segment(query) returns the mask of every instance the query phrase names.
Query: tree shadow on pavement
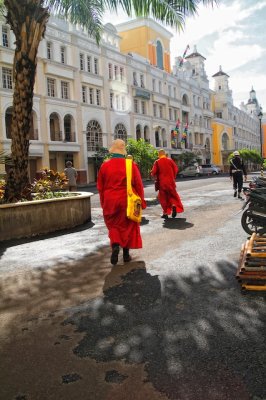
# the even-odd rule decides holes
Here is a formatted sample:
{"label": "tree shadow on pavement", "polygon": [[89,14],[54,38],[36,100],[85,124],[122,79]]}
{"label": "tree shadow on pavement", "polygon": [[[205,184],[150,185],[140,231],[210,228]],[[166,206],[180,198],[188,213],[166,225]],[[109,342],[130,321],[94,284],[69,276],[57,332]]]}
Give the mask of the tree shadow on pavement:
{"label": "tree shadow on pavement", "polygon": [[193,275],[177,279],[169,275],[161,284],[158,277],[147,273],[144,262],[137,268],[132,264],[132,271],[127,271],[111,270],[113,285],[104,285],[104,298],[91,303],[86,314],[80,317],[70,317],[64,324],[74,324],[78,332],[83,333],[84,337],[73,350],[75,355],[82,358],[87,357],[100,362],[108,362],[118,360],[131,364],[144,364],[148,379],[157,390],[165,394],[169,399],[192,400],[249,400],[255,395],[262,400],[266,395],[266,389],[264,383],[266,368],[265,324],[266,320],[265,296],[241,296],[233,274],[235,266],[227,261],[217,263],[215,273],[207,270],[202,266],[196,267]]}
{"label": "tree shadow on pavement", "polygon": [[176,217],[178,218],[171,218],[165,219],[162,226],[164,227],[162,228],[173,229],[182,230],[190,228],[194,226],[194,224],[187,222],[186,223],[186,218],[180,218]]}
{"label": "tree shadow on pavement", "polygon": [[[242,295],[235,279],[236,265],[225,260],[214,263],[212,270],[200,263],[196,265],[192,274],[168,274],[161,278],[148,272],[144,260],[117,265],[111,269],[103,262],[108,252],[107,248],[100,251],[94,260],[95,267],[91,261],[81,275],[79,263],[70,268],[62,265],[58,271],[53,271],[54,276],[42,274],[32,282],[30,289],[26,294],[18,285],[14,294],[16,302],[13,306],[18,306],[22,295],[28,303],[29,311],[38,310],[38,293],[45,293],[40,302],[51,297],[58,300],[58,308],[64,299],[75,297],[75,290],[88,296],[81,310],[69,309],[60,329],[71,329],[78,339],[59,349],[64,358],[58,367],[57,373],[78,380],[74,385],[75,395],[66,398],[60,381],[50,399],[68,398],[75,399],[121,399],[154,400],[158,397],[148,397],[143,394],[148,383],[163,399],[182,400],[261,400],[266,398],[265,376],[266,370],[266,351],[265,328],[266,319],[265,294]],[[36,327],[36,335],[31,332],[36,342],[29,348],[25,347],[25,337],[21,343],[26,354],[32,354],[30,369],[26,371],[27,379],[22,381],[33,382],[41,375],[45,393],[52,393],[49,378],[59,381],[57,375],[50,376],[40,360],[50,359],[51,343],[46,344]],[[26,360],[17,352],[10,357],[15,343],[20,343],[15,333],[14,321],[9,322],[8,342],[2,343],[0,353],[7,354],[0,373],[14,382],[13,387],[18,387],[18,377],[24,373]],[[115,365],[108,374],[122,380],[117,391],[119,397],[111,397],[107,390],[115,390],[110,386],[106,387],[104,366],[109,367]],[[129,372],[137,366],[144,368],[147,377],[140,382],[133,383]],[[102,294],[89,299],[90,290],[96,285],[99,294],[99,281],[102,282]],[[8,302],[3,282],[1,304]],[[124,393],[131,378],[130,397],[125,397]],[[36,399],[31,394],[32,383],[27,386],[28,398]],[[37,341],[39,342],[38,357],[33,357]],[[92,380],[93,388],[86,386],[87,379]],[[99,382],[104,394],[95,390]],[[83,384],[87,387],[81,392],[76,389]],[[0,398],[5,389],[6,382],[0,389]],[[83,261],[83,268],[90,261],[86,257]],[[88,395],[88,390],[94,390],[95,395]],[[51,334],[49,326],[46,338]]]}

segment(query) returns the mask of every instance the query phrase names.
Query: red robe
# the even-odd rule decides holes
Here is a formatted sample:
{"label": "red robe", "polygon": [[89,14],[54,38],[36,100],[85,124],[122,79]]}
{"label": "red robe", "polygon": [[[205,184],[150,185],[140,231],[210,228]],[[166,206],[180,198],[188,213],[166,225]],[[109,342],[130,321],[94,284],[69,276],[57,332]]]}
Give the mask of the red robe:
{"label": "red robe", "polygon": [[[97,187],[99,192],[101,205],[103,209],[104,220],[109,232],[110,244],[117,243],[124,248],[142,248],[142,239],[141,239],[139,223],[130,220],[126,217],[127,201],[126,165],[124,158],[112,158],[102,164],[98,174]],[[133,191],[141,197],[142,201],[142,208],[146,208],[146,204],[144,198],[144,193],[142,179],[137,165],[133,161],[132,166],[132,185]]]}
{"label": "red robe", "polygon": [[159,193],[158,198],[160,202],[164,214],[170,215],[172,211],[172,207],[175,206],[178,214],[184,211],[184,209],[181,200],[176,190],[175,178],[178,172],[178,167],[172,159],[164,157],[162,157],[154,163],[151,173],[151,175],[159,180]]}

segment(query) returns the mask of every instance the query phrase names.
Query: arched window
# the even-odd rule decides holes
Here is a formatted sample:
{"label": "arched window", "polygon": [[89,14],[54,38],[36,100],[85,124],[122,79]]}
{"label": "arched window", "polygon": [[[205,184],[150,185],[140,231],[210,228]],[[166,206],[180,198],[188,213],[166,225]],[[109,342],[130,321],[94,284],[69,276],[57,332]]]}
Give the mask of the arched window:
{"label": "arched window", "polygon": [[144,140],[149,143],[150,141],[149,127],[147,126],[145,126],[144,129]]}
{"label": "arched window", "polygon": [[50,137],[51,141],[61,141],[62,139],[62,133],[60,130],[60,123],[58,114],[54,112],[55,113],[50,114],[49,120],[50,132]]}
{"label": "arched window", "polygon": [[102,130],[100,125],[96,120],[92,120],[88,122],[86,135],[87,143],[87,150],[90,151],[98,151],[100,147],[103,147],[102,132]]}
{"label": "arched window", "polygon": [[127,137],[127,132],[125,126],[121,123],[120,123],[115,126],[114,135],[114,139],[121,139],[125,141],[126,143]]}
{"label": "arched window", "polygon": [[188,97],[185,93],[182,98],[182,105],[188,105]]}
{"label": "arched window", "polygon": [[160,138],[159,131],[160,130],[156,129],[155,134],[155,147],[160,147],[161,143],[160,142]]}
{"label": "arched window", "polygon": [[157,67],[163,70],[164,69],[163,56],[163,50],[161,42],[158,39],[157,41],[156,47],[157,63]]}
{"label": "arched window", "polygon": [[64,118],[64,140],[67,142],[75,142],[74,122],[74,121],[73,117],[69,114],[67,114]]}
{"label": "arched window", "polygon": [[140,140],[141,138],[141,126],[138,124],[136,127],[136,140]]}
{"label": "arched window", "polygon": [[9,139],[11,139],[11,130],[12,116],[12,112],[13,108],[12,107],[8,107],[10,108],[7,108],[5,115],[6,134],[6,138]]}
{"label": "arched window", "polygon": [[223,150],[228,150],[229,146],[229,138],[227,134],[228,133],[223,133],[222,138],[222,146]]}

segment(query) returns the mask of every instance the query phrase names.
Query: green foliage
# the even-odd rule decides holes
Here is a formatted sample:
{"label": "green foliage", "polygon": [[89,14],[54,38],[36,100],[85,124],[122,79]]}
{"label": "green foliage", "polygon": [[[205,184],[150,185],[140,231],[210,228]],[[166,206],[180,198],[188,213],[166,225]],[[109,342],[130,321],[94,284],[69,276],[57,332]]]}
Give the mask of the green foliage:
{"label": "green foliage", "polygon": [[143,139],[137,140],[132,139],[128,139],[126,149],[128,154],[133,155],[133,160],[137,163],[143,178],[148,178],[153,164],[158,157],[158,153],[156,149],[152,145],[148,143]]}
{"label": "green foliage", "polygon": [[184,168],[196,162],[199,162],[200,160],[195,153],[186,151],[184,153],[180,154],[177,156],[178,164]]}
{"label": "green foliage", "polygon": [[88,29],[90,35],[99,43],[102,30],[102,21],[104,12],[108,10],[113,13],[118,14],[118,7],[122,7],[123,11],[129,16],[136,15],[136,17],[151,17],[172,27],[178,28],[179,30],[183,28],[185,21],[185,17],[197,14],[199,3],[206,5],[214,5],[218,0],[187,0],[177,1],[145,0],[138,1],[128,0],[107,0],[103,1],[93,0],[88,1],[80,0],[46,0],[51,12],[69,19],[74,24],[78,23]]}
{"label": "green foliage", "polygon": [[26,186],[23,191],[21,201],[25,201],[38,200],[48,199],[60,197],[66,197],[70,195],[68,192],[58,192],[66,187],[68,181],[64,173],[55,172],[46,168],[42,170],[42,177],[39,179],[35,179],[33,183]]}
{"label": "green foliage", "polygon": [[3,201],[5,189],[6,181],[4,179],[0,179],[0,203]]}
{"label": "green foliage", "polygon": [[266,159],[264,159],[263,164],[263,169],[266,170]]}
{"label": "green foliage", "polygon": [[47,169],[42,169],[42,176],[39,180],[34,180],[33,184],[30,185],[31,193],[32,194],[34,193],[35,200],[48,199],[46,198],[60,197],[55,194],[57,190],[64,189],[68,181],[64,173],[59,173],[59,172]]}

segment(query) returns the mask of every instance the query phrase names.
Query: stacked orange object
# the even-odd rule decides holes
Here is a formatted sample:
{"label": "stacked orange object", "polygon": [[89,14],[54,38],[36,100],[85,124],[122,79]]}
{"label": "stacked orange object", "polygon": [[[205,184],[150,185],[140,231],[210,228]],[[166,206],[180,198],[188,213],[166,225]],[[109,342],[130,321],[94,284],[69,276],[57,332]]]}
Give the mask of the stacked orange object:
{"label": "stacked orange object", "polygon": [[266,236],[259,236],[253,233],[250,239],[246,241],[246,243],[242,245],[238,269],[237,270],[236,276],[241,286],[242,290],[261,291],[266,291]]}

